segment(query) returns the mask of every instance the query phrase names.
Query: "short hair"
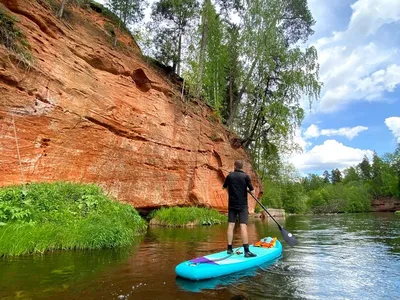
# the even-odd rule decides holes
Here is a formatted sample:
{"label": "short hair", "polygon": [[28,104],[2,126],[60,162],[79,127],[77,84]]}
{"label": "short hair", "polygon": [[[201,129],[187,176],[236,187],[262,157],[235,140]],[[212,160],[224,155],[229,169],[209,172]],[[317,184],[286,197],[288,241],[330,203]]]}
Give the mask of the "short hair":
{"label": "short hair", "polygon": [[236,160],[234,163],[234,165],[235,169],[239,169],[240,171],[243,167],[243,161],[241,160]]}

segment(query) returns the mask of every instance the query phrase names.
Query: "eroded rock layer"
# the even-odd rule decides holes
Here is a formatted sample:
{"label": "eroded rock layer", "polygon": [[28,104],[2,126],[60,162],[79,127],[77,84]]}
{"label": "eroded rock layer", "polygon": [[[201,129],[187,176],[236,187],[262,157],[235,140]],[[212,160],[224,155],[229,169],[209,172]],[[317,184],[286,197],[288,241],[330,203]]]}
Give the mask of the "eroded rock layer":
{"label": "eroded rock layer", "polygon": [[[182,98],[179,87],[165,72],[147,63],[134,40],[128,35],[118,32],[119,44],[115,50],[112,46],[112,36],[105,28],[106,18],[89,8],[70,7],[66,18],[60,21],[45,0],[0,0],[4,4],[3,9],[17,20],[17,26],[26,37],[33,62],[27,64],[21,55],[0,45],[0,187],[28,182],[54,181],[95,182],[121,201],[130,203],[137,208],[147,209],[162,206],[187,205],[198,205],[227,210],[227,192],[221,189],[224,178],[232,169],[235,159],[245,159],[245,171],[249,172],[258,193],[260,185],[242,148],[232,147],[230,134],[212,117],[212,111],[200,102]],[[254,202],[250,200],[250,211],[254,211]]]}

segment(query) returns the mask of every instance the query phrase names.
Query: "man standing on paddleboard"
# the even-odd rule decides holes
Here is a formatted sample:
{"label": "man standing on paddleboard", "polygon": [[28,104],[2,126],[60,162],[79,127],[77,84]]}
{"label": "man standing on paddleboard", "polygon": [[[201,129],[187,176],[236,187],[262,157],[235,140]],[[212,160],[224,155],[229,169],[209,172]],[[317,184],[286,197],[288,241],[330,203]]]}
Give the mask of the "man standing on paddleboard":
{"label": "man standing on paddleboard", "polygon": [[229,199],[228,206],[228,223],[227,236],[228,242],[227,251],[228,255],[233,253],[232,245],[233,235],[236,219],[239,216],[240,225],[245,257],[255,257],[257,255],[249,251],[247,226],[248,220],[248,207],[247,190],[252,191],[254,190],[249,176],[243,170],[243,161],[237,160],[234,164],[234,172],[232,172],[227,176],[223,185],[223,188],[228,188]]}

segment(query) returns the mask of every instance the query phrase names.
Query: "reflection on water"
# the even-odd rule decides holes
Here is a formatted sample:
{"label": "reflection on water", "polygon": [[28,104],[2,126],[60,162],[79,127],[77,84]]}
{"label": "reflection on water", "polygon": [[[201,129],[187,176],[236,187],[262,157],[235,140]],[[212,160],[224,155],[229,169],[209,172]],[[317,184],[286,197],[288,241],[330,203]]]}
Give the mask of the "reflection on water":
{"label": "reflection on water", "polygon": [[[364,214],[317,216],[295,216],[278,220],[284,227],[296,235],[299,245],[290,248],[281,238],[279,230],[273,222],[257,219],[249,225],[249,237],[252,242],[266,236],[276,236],[281,240],[284,248],[283,257],[275,262],[232,275],[199,282],[189,281],[176,277],[174,270],[176,265],[182,261],[224,249],[226,245],[226,226],[183,228],[174,229],[159,227],[151,227],[141,241],[131,248],[95,251],[76,251],[51,253],[40,256],[28,256],[0,260],[0,299],[182,299],[385,299],[400,299],[400,216],[388,214]],[[241,246],[239,228],[235,228],[234,246]]]}

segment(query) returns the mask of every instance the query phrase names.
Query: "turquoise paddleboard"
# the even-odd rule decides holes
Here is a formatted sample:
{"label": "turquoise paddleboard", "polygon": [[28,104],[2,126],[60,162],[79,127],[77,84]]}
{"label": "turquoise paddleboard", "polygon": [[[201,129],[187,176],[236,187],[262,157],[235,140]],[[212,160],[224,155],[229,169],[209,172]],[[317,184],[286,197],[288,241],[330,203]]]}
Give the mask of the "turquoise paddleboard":
{"label": "turquoise paddleboard", "polygon": [[[225,275],[237,272],[260,265],[278,258],[282,255],[282,246],[280,242],[276,240],[275,246],[271,248],[257,247],[253,245],[249,245],[249,250],[258,256],[248,258],[244,257],[243,248],[240,249],[242,253],[238,255],[235,251],[231,256],[227,254],[226,250],[216,253],[192,259],[178,264],[175,269],[176,274],[181,277],[192,280],[201,280]],[[260,241],[270,243],[272,240],[271,236],[263,239]]]}

